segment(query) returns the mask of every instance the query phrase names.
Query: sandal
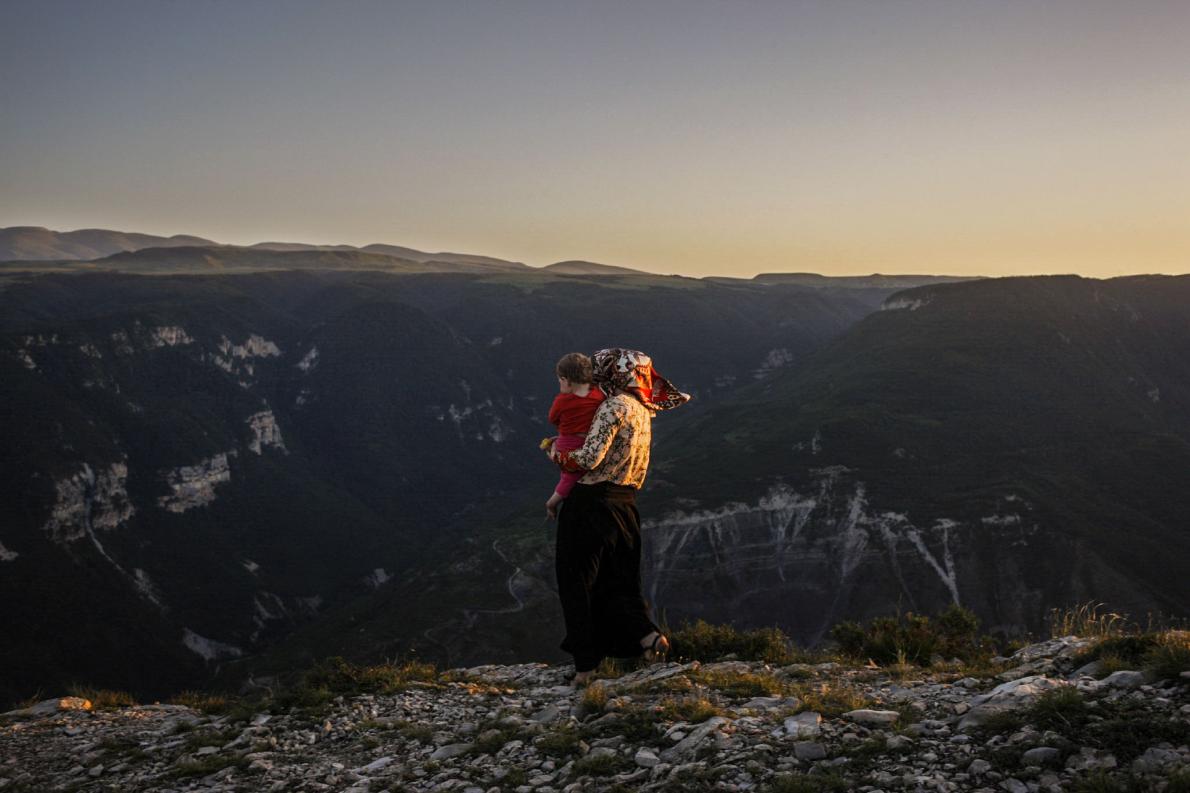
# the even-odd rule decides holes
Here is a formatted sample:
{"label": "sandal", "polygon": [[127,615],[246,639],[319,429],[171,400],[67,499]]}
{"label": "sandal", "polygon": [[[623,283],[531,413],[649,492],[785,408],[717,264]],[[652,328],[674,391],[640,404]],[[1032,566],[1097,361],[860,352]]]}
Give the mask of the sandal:
{"label": "sandal", "polygon": [[657,634],[649,647],[644,650],[643,654],[647,662],[652,663],[661,662],[665,660],[671,648],[670,642],[664,634],[657,632]]}

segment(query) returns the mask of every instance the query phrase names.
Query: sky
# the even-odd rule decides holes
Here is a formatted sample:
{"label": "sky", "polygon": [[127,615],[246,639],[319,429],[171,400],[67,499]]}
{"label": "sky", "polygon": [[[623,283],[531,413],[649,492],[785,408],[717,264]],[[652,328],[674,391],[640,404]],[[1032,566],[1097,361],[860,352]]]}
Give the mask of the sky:
{"label": "sky", "polygon": [[761,272],[1117,275],[1190,272],[1190,2],[824,0],[767,2],[494,0],[408,2],[216,0],[0,1],[0,226],[35,225],[60,230],[97,227],[166,235],[185,233],[239,245],[269,240],[362,245],[377,242],[496,256],[535,265],[580,258],[666,274],[750,276]]}

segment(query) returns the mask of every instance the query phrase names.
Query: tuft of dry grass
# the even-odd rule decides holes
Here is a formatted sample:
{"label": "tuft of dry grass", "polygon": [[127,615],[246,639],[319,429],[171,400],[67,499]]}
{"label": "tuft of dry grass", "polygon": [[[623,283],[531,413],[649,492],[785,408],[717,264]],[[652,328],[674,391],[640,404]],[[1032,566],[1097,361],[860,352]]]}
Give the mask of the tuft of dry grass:
{"label": "tuft of dry grass", "polygon": [[432,664],[419,661],[408,661],[401,663],[388,663],[376,665],[356,665],[340,657],[333,657],[319,664],[307,674],[303,682],[306,687],[344,694],[365,693],[392,693],[406,689],[413,683],[437,683],[439,677],[436,667]]}
{"label": "tuft of dry grass", "polygon": [[133,696],[128,692],[94,688],[80,685],[70,685],[67,692],[72,696],[80,697],[90,701],[94,709],[99,710],[134,706],[138,704]]}
{"label": "tuft of dry grass", "polygon": [[795,692],[802,702],[801,710],[818,712],[825,717],[837,717],[848,711],[876,706],[876,702],[865,695],[859,690],[845,683],[839,682],[823,682],[818,684],[808,685],[804,684],[796,687]]}
{"label": "tuft of dry grass", "polygon": [[1105,604],[1089,601],[1075,606],[1051,609],[1049,619],[1051,637],[1077,636],[1087,638],[1105,638],[1123,635],[1129,631],[1129,621],[1126,615],[1106,610]]}
{"label": "tuft of dry grass", "polygon": [[691,723],[700,723],[713,716],[722,715],[722,710],[704,697],[692,696],[680,698],[668,698],[661,701],[657,712],[660,717],[668,721],[683,721]]}
{"label": "tuft of dry grass", "polygon": [[215,694],[191,690],[187,690],[178,693],[169,700],[170,704],[182,705],[207,714],[216,714],[226,712],[229,707],[229,702],[225,697]]}
{"label": "tuft of dry grass", "polygon": [[579,710],[582,715],[586,715],[603,712],[606,706],[608,699],[608,693],[605,687],[601,685],[588,685],[584,690],[579,703]]}

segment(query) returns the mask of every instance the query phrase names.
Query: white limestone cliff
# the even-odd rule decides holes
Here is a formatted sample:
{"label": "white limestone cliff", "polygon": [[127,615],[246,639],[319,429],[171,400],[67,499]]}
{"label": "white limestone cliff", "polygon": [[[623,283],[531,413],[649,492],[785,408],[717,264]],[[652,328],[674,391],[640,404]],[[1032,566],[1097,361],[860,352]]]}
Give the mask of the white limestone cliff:
{"label": "white limestone cliff", "polygon": [[229,451],[212,456],[195,464],[162,471],[161,475],[172,490],[169,494],[159,497],[157,505],[171,512],[180,513],[192,508],[201,507],[214,501],[216,497],[215,489],[219,484],[230,481],[229,456],[234,456],[237,452]]}
{"label": "white limestone cliff", "polygon": [[128,520],[136,511],[129,499],[125,486],[128,470],[125,462],[115,462],[96,471],[86,462],[76,474],[54,481],[57,496],[49,518],[42,528],[57,543],[73,542],[86,536],[94,529],[111,530]]}
{"label": "white limestone cliff", "polygon": [[247,423],[253,434],[252,438],[249,442],[249,449],[259,456],[265,447],[274,447],[288,454],[279,426],[273,413],[270,409],[253,414],[247,419]]}

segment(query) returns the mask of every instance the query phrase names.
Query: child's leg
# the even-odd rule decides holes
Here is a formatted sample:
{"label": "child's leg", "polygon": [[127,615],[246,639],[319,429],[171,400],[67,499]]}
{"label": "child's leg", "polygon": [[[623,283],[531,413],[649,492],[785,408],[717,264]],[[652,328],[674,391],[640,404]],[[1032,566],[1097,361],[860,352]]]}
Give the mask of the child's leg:
{"label": "child's leg", "polygon": [[[563,499],[568,497],[573,487],[579,480],[585,472],[563,472],[554,491]],[[555,449],[559,451],[573,451],[582,447],[585,437],[580,435],[559,435],[555,443]]]}
{"label": "child's leg", "polygon": [[563,472],[560,477],[558,483],[555,488],[555,494],[561,499],[568,497],[574,485],[580,480],[584,472]]}

